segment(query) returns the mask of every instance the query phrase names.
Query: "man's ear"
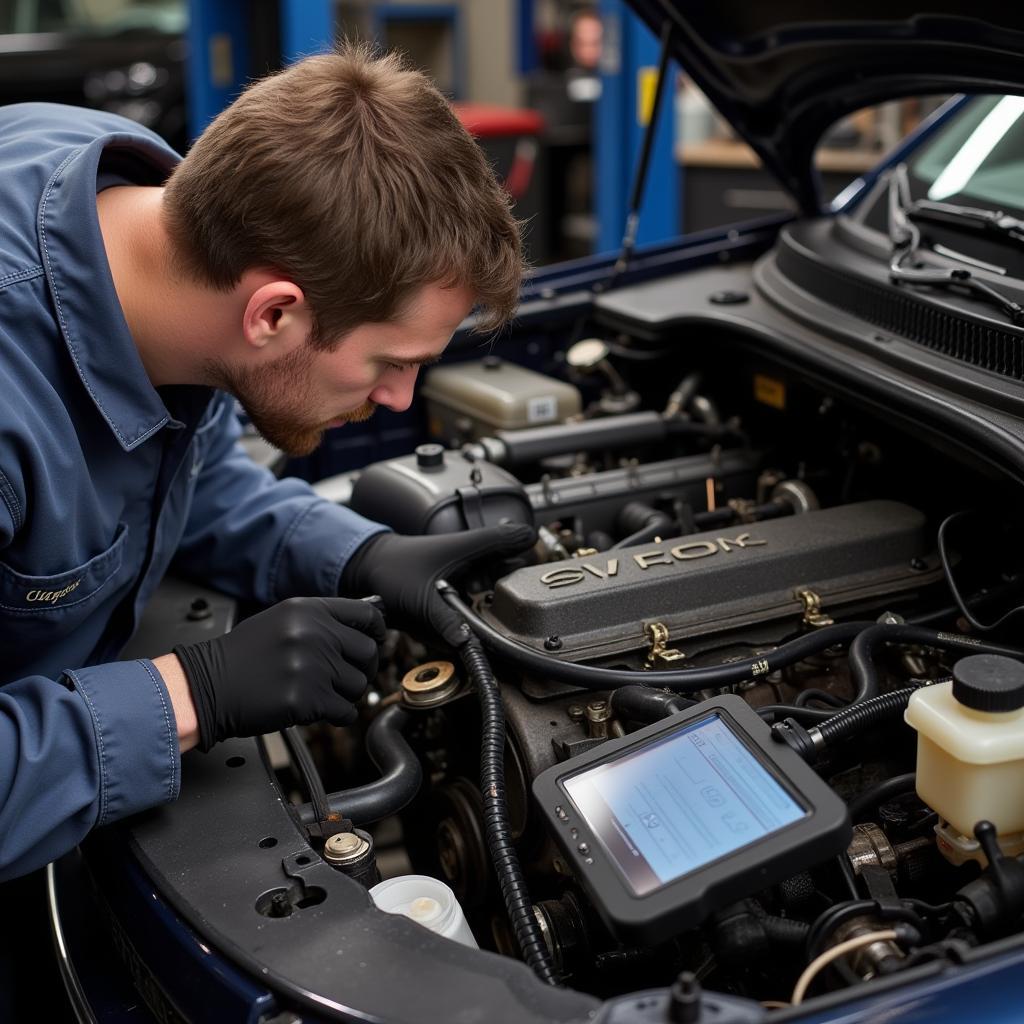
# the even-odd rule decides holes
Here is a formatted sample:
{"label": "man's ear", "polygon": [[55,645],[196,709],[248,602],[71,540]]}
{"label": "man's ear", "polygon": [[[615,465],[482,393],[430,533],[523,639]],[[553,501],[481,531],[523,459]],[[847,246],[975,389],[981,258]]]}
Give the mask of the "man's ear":
{"label": "man's ear", "polygon": [[248,345],[257,350],[267,349],[275,355],[281,355],[305,342],[310,332],[311,324],[302,289],[293,282],[283,279],[269,280],[257,284],[250,293],[243,315],[243,335]]}

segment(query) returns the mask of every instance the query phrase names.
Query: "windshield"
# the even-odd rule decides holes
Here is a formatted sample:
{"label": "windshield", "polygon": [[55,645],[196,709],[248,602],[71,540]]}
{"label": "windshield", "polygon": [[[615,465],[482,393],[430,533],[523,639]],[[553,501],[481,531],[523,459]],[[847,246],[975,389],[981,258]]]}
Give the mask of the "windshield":
{"label": "windshield", "polygon": [[1024,96],[983,96],[973,100],[945,126],[909,163],[912,190],[915,198],[989,207],[1019,213],[1024,212]]}
{"label": "windshield", "polygon": [[11,0],[0,4],[0,33],[11,34],[24,33],[63,32],[78,35],[111,35],[134,30],[146,30],[170,33],[181,33],[185,30],[187,9],[186,0]]}

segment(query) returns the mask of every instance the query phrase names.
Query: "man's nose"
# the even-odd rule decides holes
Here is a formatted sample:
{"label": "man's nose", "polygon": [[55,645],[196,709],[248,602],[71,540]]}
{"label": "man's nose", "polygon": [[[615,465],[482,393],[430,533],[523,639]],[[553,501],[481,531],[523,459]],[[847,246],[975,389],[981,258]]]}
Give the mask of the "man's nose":
{"label": "man's nose", "polygon": [[377,386],[370,395],[370,400],[395,412],[404,412],[409,408],[412,402],[415,382],[418,374],[417,369],[410,369],[399,373],[390,374],[387,380]]}

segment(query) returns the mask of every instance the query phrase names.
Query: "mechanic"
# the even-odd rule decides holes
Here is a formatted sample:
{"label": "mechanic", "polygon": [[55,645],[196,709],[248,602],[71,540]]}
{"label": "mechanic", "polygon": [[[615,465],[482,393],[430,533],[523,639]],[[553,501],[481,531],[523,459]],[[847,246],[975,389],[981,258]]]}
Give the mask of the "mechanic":
{"label": "mechanic", "polygon": [[[437,359],[474,305],[489,329],[510,318],[523,272],[519,227],[482,153],[426,77],[361,47],[307,59],[250,87],[208,127],[183,160],[150,131],[114,115],[41,103],[0,109],[0,381],[0,828],[0,880],[22,875],[65,853],[93,828],[178,797],[182,751],[319,720],[346,725],[376,668],[384,620],[361,596],[380,594],[391,622],[404,628],[429,621],[435,632],[458,639],[432,581],[485,556],[511,555],[533,543],[531,528],[508,526],[437,537],[401,537],[317,496],[303,481],[274,479],[237,446],[236,397],[265,438],[293,456],[312,452],[327,428],[367,418],[378,404],[399,412],[409,406],[418,367]],[[174,569],[229,594],[270,606],[222,637],[179,647],[154,660],[116,661],[148,599],[172,562]]]}

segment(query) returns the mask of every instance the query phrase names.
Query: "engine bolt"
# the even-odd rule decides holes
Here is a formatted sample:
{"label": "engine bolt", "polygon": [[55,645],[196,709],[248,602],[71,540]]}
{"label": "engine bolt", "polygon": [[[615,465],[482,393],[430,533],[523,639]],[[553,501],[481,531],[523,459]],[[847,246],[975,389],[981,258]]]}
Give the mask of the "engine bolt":
{"label": "engine bolt", "polygon": [[292,912],[292,905],[286,892],[280,892],[273,895],[271,899],[270,912],[270,917],[280,918],[289,916]]}
{"label": "engine bolt", "polygon": [[671,988],[669,994],[668,1019],[676,1024],[691,1024],[698,1021],[701,1017],[701,987],[695,975],[690,972],[682,972]]}
{"label": "engine bolt", "polygon": [[369,843],[353,833],[339,833],[327,839],[324,848],[324,858],[332,863],[345,864],[357,859],[369,849]]}
{"label": "engine bolt", "polygon": [[588,725],[588,736],[593,739],[607,739],[609,735],[609,722],[612,716],[608,700],[595,700],[588,704],[585,712]]}
{"label": "engine bolt", "polygon": [[572,704],[567,709],[567,714],[570,720],[574,722],[581,722],[585,717],[585,710],[583,706],[578,704]]}
{"label": "engine bolt", "polygon": [[561,649],[564,643],[558,635],[551,635],[544,642],[545,649],[553,651]]}

